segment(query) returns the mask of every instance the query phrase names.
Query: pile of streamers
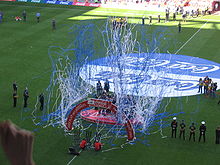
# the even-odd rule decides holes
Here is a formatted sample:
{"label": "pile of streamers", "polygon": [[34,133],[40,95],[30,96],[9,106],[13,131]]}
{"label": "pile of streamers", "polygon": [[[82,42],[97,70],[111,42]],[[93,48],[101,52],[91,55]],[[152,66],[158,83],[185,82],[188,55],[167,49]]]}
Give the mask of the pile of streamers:
{"label": "pile of streamers", "polygon": [[[127,119],[134,119],[133,126],[136,138],[134,142],[139,141],[147,144],[146,136],[150,134],[160,132],[163,138],[164,137],[162,129],[170,124],[167,121],[162,119],[179,114],[171,114],[167,112],[167,106],[171,100],[163,98],[164,94],[169,91],[166,90],[170,83],[159,81],[162,77],[166,77],[168,71],[161,67],[161,70],[155,69],[158,64],[157,62],[161,57],[160,51],[164,51],[168,48],[169,32],[165,27],[158,27],[152,32],[148,33],[147,28],[140,25],[130,24],[126,22],[122,24],[113,25],[113,18],[109,18],[103,27],[98,27],[92,23],[83,22],[72,26],[69,30],[68,34],[70,42],[65,49],[58,46],[51,46],[48,51],[51,61],[53,70],[51,74],[50,83],[44,94],[45,94],[46,105],[45,110],[40,114],[36,107],[32,112],[34,124],[44,127],[51,126],[61,128],[68,135],[74,135],[76,130],[80,130],[79,136],[84,136],[85,132],[90,131],[97,139],[97,137],[109,147],[106,151],[118,145],[123,148],[123,143],[118,143],[119,139],[126,140],[126,132],[124,128],[124,124]],[[85,121],[78,115],[74,122],[72,131],[67,131],[65,126],[67,118],[71,110],[79,103],[89,98],[97,97],[95,84],[99,80],[103,85],[107,78],[110,84],[110,94],[116,101],[117,110],[116,117],[118,122],[114,125],[110,125],[98,123],[90,123]],[[97,58],[101,59],[106,66],[101,68],[97,65],[93,65]],[[153,81],[154,85],[150,85],[149,81]],[[97,72],[101,74],[93,75]]]}

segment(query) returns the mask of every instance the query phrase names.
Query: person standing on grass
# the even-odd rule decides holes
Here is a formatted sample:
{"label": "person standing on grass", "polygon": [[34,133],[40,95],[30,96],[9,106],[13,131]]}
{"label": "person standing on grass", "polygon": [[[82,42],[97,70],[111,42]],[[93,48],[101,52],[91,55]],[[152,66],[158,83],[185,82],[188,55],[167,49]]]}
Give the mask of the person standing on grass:
{"label": "person standing on grass", "polygon": [[41,112],[44,108],[44,96],[42,92],[39,96],[40,108]]}
{"label": "person standing on grass", "polygon": [[214,143],[219,144],[220,144],[220,126],[218,126],[216,130],[216,142]]}
{"label": "person standing on grass", "polygon": [[28,88],[26,86],[26,90],[25,88],[23,95],[24,97],[24,108],[28,107],[27,106],[27,103],[29,96]]}
{"label": "person standing on grass", "polygon": [[103,144],[102,144],[98,141],[97,140],[94,144],[95,151],[100,151]]}
{"label": "person standing on grass", "polygon": [[182,18],[183,22],[186,22],[187,13],[186,15],[185,11],[182,15]]}
{"label": "person standing on grass", "polygon": [[160,15],[159,13],[158,18],[158,22],[159,24],[161,20]]}
{"label": "person standing on grass", "polygon": [[180,125],[180,133],[179,137],[180,139],[183,134],[183,140],[185,140],[185,128],[186,126],[183,119],[182,122]]}
{"label": "person standing on grass", "polygon": [[42,15],[38,12],[36,13],[37,23],[41,22],[40,21],[40,17]]}
{"label": "person standing on grass", "polygon": [[189,140],[190,142],[192,135],[193,137],[194,143],[195,141],[195,134],[196,126],[195,128],[194,123],[191,123],[193,124],[189,127],[190,131],[190,135]]}
{"label": "person standing on grass", "polygon": [[203,140],[205,143],[205,134],[206,130],[205,121],[202,121],[201,124],[202,124],[199,129],[200,130],[199,143],[200,141],[202,136],[203,136]]}
{"label": "person standing on grass", "polygon": [[110,87],[109,82],[106,78],[106,80],[104,84],[104,89],[108,94]]}
{"label": "person standing on grass", "polygon": [[180,33],[182,28],[181,26],[181,22],[179,20],[178,29],[179,34]]}
{"label": "person standing on grass", "polygon": [[145,17],[143,15],[142,20],[142,25],[146,24],[145,23]]}
{"label": "person standing on grass", "polygon": [[173,15],[173,21],[176,21],[176,12],[174,12]]}
{"label": "person standing on grass", "polygon": [[199,83],[198,86],[199,84],[199,89],[198,93],[202,93],[203,82],[202,78],[199,79]]}
{"label": "person standing on grass", "polygon": [[204,79],[203,83],[204,89],[204,94],[208,94],[208,89],[209,81],[209,77],[208,79]]}
{"label": "person standing on grass", "polygon": [[115,30],[117,23],[116,19],[114,17],[112,21],[113,30]]}
{"label": "person standing on grass", "polygon": [[13,92],[13,107],[16,107],[17,103],[17,100],[18,96],[16,92]]}
{"label": "person standing on grass", "polygon": [[14,93],[18,93],[17,92],[18,87],[16,81],[14,81],[13,85],[13,89]]}
{"label": "person standing on grass", "polygon": [[216,81],[214,84],[213,82],[213,95],[214,99],[216,96],[217,86],[218,88],[217,83]]}
{"label": "person standing on grass", "polygon": [[55,30],[56,30],[56,23],[55,19],[52,19],[52,29]]}
{"label": "person standing on grass", "polygon": [[177,128],[178,124],[176,120],[178,118],[174,117],[173,116],[173,120],[171,124],[172,134],[171,135],[172,139],[173,137],[177,138],[176,137]]}
{"label": "person standing on grass", "polygon": [[80,144],[80,148],[84,150],[86,146],[87,142],[85,139],[83,139]]}
{"label": "person standing on grass", "polygon": [[99,79],[96,85],[97,95],[97,97],[101,96],[102,92],[103,94],[103,89],[100,81]]}
{"label": "person standing on grass", "polygon": [[26,23],[26,19],[27,15],[25,9],[22,14],[24,22],[25,21]]}
{"label": "person standing on grass", "polygon": [[169,22],[169,9],[166,9],[165,19],[166,17],[165,22]]}
{"label": "person standing on grass", "polygon": [[152,16],[150,14],[149,19],[149,25],[153,24],[152,23]]}

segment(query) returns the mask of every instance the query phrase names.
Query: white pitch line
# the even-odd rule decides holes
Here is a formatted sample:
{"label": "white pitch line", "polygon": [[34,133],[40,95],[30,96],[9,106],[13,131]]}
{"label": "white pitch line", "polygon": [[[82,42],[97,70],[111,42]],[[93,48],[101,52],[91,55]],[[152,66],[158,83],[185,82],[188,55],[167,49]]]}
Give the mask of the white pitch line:
{"label": "white pitch line", "polygon": [[207,20],[206,23],[201,26],[200,29],[198,29],[186,42],[174,53],[176,54],[189,42],[193,39],[196,34],[200,32],[200,31],[208,22]]}
{"label": "white pitch line", "polygon": [[[71,165],[70,164],[77,156],[76,154],[68,163],[67,165]],[[81,153],[83,151],[81,150],[78,152]]]}

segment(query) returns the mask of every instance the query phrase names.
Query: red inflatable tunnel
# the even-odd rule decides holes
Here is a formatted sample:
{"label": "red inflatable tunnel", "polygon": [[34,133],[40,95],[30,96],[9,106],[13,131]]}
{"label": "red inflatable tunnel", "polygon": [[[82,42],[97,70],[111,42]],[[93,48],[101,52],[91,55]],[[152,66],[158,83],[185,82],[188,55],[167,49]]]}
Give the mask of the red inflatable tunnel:
{"label": "red inflatable tunnel", "polygon": [[[72,126],[75,119],[78,113],[80,113],[83,109],[91,107],[99,107],[111,110],[111,112],[115,114],[117,112],[117,108],[112,102],[104,100],[96,99],[91,99],[84,101],[75,106],[70,113],[68,117],[66,122],[66,126],[67,130],[72,130]],[[130,120],[127,120],[126,124],[125,122],[125,127],[127,132],[127,136],[128,140],[133,140],[135,136],[133,128],[131,123]]]}

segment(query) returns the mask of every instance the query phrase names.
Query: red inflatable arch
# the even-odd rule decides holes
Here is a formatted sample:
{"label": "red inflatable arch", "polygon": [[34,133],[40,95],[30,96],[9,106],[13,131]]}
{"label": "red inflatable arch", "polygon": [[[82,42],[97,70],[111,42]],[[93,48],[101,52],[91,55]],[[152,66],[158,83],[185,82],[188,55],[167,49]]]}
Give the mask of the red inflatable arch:
{"label": "red inflatable arch", "polygon": [[[117,108],[112,102],[104,100],[96,99],[90,99],[85,101],[84,101],[75,106],[71,112],[70,113],[68,117],[66,122],[66,126],[67,130],[72,130],[72,125],[78,113],[80,113],[83,109],[91,107],[99,107],[111,110],[114,114],[117,112]],[[133,128],[131,123],[130,120],[127,120],[126,124],[125,122],[125,127],[127,132],[127,136],[128,140],[133,140],[135,136]]]}

